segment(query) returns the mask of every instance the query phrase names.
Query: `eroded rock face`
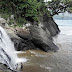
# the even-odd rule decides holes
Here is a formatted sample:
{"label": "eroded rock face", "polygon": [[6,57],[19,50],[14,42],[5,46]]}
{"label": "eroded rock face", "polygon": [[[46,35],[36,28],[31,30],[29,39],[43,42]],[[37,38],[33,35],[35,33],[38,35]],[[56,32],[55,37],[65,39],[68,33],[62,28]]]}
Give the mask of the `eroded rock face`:
{"label": "eroded rock face", "polygon": [[58,49],[58,47],[52,42],[51,38],[48,37],[48,33],[41,28],[37,26],[31,26],[30,29],[31,36],[32,38],[32,42],[42,50],[46,52],[50,50],[55,51],[59,50]]}
{"label": "eroded rock face", "polygon": [[52,36],[56,36],[60,31],[57,24],[55,23],[52,17],[49,17],[45,14],[43,17],[43,21],[42,21],[44,25],[44,27],[48,29],[51,35]]}
{"label": "eroded rock face", "polygon": [[18,51],[23,51],[27,50],[36,49],[36,48],[33,43],[29,40],[25,40],[21,38],[14,38],[12,37],[11,39],[14,43],[15,49]]}
{"label": "eroded rock face", "polygon": [[16,32],[18,36],[24,39],[30,39],[30,32],[27,28],[23,27],[23,28],[18,27],[14,28],[16,29]]}
{"label": "eroded rock face", "polygon": [[[44,17],[42,17],[40,21],[41,21],[41,25],[39,26],[33,25],[29,25],[29,28],[28,25],[26,29],[26,27],[17,27],[15,28],[7,26],[7,28],[5,25],[4,29],[5,27],[6,31],[7,32],[14,43],[15,47],[16,50],[21,51],[21,50],[24,51],[22,50],[34,49],[38,49],[42,50],[46,52],[50,50],[55,51],[59,50],[58,49],[58,47],[53,43],[52,38],[53,36],[57,35],[60,31],[57,25],[51,17],[48,17],[45,13]],[[4,23],[6,24],[5,21]]]}
{"label": "eroded rock face", "polygon": [[[17,28],[16,34],[17,36],[14,35],[14,36],[12,36],[12,37],[10,36],[15,45],[16,50],[21,51],[21,50],[29,50],[29,49],[34,49],[36,50],[39,49],[44,51],[47,52],[47,51],[52,50],[52,51],[57,51],[58,50],[58,47],[53,43],[53,41],[52,41],[52,36],[50,36],[50,33],[48,33],[50,31],[44,30],[43,28],[37,26],[30,26],[28,32],[26,30],[23,30],[23,28]],[[26,33],[28,33],[27,35]],[[26,31],[26,32],[25,31]],[[11,35],[11,34],[10,34]],[[17,37],[18,36],[18,37]]]}

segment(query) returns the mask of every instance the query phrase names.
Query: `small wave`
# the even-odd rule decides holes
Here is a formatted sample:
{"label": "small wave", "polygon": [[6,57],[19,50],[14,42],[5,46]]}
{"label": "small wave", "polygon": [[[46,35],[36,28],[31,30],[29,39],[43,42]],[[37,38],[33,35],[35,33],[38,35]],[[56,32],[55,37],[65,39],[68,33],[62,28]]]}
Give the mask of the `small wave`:
{"label": "small wave", "polygon": [[25,58],[18,58],[16,62],[18,63],[23,62],[27,62],[27,59]]}
{"label": "small wave", "polygon": [[40,67],[47,69],[50,71],[53,69],[51,67],[47,67],[43,65],[40,65]]}
{"label": "small wave", "polygon": [[15,51],[14,53],[18,54],[23,53],[27,53],[23,51]]}

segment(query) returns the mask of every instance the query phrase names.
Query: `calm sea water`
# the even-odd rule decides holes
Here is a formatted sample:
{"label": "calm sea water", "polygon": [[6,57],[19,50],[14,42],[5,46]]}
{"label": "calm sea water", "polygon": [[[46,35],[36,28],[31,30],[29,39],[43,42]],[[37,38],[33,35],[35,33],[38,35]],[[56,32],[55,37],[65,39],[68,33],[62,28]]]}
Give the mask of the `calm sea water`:
{"label": "calm sea water", "polygon": [[58,25],[61,31],[60,35],[61,34],[72,35],[72,20],[55,20],[55,21]]}
{"label": "calm sea water", "polygon": [[60,26],[72,26],[72,20],[55,20],[56,23]]}

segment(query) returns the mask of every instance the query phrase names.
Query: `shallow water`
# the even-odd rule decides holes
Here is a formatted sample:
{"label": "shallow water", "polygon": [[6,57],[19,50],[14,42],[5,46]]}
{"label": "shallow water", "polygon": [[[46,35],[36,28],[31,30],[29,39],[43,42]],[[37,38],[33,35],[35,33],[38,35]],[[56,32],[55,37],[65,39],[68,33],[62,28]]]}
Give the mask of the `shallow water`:
{"label": "shallow water", "polygon": [[[61,29],[61,33],[57,36],[52,39],[54,39],[54,43],[59,47],[59,50],[56,52],[46,52],[35,50],[31,50],[16,52],[14,53],[18,53],[17,54],[19,58],[17,62],[22,62],[23,66],[22,65],[22,69],[21,69],[17,72],[72,72],[72,32],[71,32],[72,30],[72,26],[63,26],[59,25],[60,29]],[[0,71],[1,72],[5,72],[0,68],[1,71]],[[7,70],[9,71],[6,71],[6,72],[10,72],[12,71]]]}
{"label": "shallow water", "polygon": [[20,70],[23,72],[72,72],[72,34],[71,30],[72,32],[72,27],[70,26],[63,26],[59,25],[60,29],[61,29],[61,33],[57,36],[52,39],[54,39],[54,43],[59,47],[59,50],[56,52],[47,52],[49,53],[46,52],[34,50],[30,50],[26,51],[17,53],[20,58],[28,59],[25,61],[27,62],[22,62],[23,64],[23,68]]}
{"label": "shallow water", "polygon": [[17,53],[19,57],[27,59],[27,61],[23,63],[23,67],[24,67],[22,71],[23,72],[72,72],[72,36],[70,35],[65,35],[59,34],[58,36],[54,38],[54,41],[55,43],[59,48],[58,52],[49,52],[47,53],[42,51],[30,50],[23,52],[25,53],[21,52],[23,53],[19,52],[21,53]]}
{"label": "shallow water", "polygon": [[[27,59],[27,62],[24,62],[23,65],[24,69],[23,67],[22,72],[72,72],[72,42],[70,42],[69,39],[65,41],[69,41],[68,42],[63,41],[63,42],[60,41],[56,43],[60,49],[58,52],[52,52],[46,53],[41,51],[37,51],[33,50],[25,51],[25,53],[21,53],[17,55],[22,58],[23,58],[23,57]],[[56,42],[58,40],[57,38]],[[60,36],[59,37],[60,39]]]}

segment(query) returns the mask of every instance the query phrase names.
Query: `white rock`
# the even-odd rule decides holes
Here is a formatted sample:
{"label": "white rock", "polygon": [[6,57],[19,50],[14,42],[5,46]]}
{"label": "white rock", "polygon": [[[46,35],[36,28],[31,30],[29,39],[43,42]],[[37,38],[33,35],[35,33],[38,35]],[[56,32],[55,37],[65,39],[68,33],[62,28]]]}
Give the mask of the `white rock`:
{"label": "white rock", "polygon": [[25,25],[27,26],[25,27],[28,27],[32,24],[29,23]]}
{"label": "white rock", "polygon": [[14,15],[11,15],[11,19],[14,19]]}
{"label": "white rock", "polygon": [[6,23],[6,20],[2,18],[0,18],[0,23],[2,24]]}

